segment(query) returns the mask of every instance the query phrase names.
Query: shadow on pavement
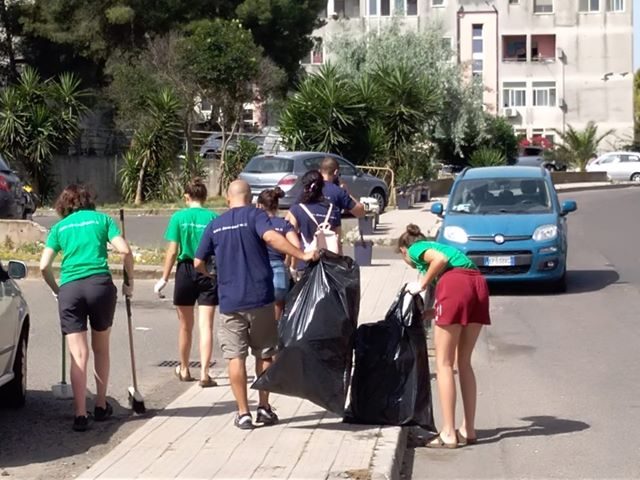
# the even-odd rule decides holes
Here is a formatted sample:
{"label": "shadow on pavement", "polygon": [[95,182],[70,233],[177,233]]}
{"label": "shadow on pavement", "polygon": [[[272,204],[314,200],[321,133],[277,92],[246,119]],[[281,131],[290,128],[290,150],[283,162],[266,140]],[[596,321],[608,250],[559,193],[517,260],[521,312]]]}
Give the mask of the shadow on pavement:
{"label": "shadow on pavement", "polygon": [[551,436],[571,433],[583,431],[589,429],[590,425],[584,422],[580,421],[559,418],[552,416],[531,416],[520,419],[531,424],[515,427],[502,427],[494,429],[477,430],[478,440],[478,444],[488,444],[495,443],[508,438],[543,436]]}
{"label": "shadow on pavement", "polygon": [[[112,398],[108,398],[114,409],[114,417],[104,423],[91,422],[89,431],[80,433],[72,430],[73,416],[72,400],[55,400],[50,391],[29,391],[26,406],[20,409],[0,409],[0,435],[2,446],[0,450],[0,467],[16,467],[62,459],[85,453],[95,446],[107,444],[112,436],[126,423],[140,419],[145,421],[148,417],[132,417],[129,409],[124,407]],[[88,401],[88,409],[93,410],[93,401]]]}
{"label": "shadow on pavement", "polygon": [[235,401],[231,400],[218,402],[209,406],[196,406],[176,408],[167,408],[151,412],[152,416],[169,417],[175,416],[180,417],[192,417],[196,418],[208,416],[215,416],[228,414],[236,411],[237,407]]}
{"label": "shadow on pavement", "polygon": [[538,283],[512,282],[503,284],[499,283],[490,283],[490,291],[492,296],[527,296],[550,295],[560,295],[590,293],[602,290],[613,284],[619,283],[620,276],[615,270],[608,269],[604,270],[572,270],[567,272],[567,291],[563,293],[554,292],[552,287],[543,283]]}

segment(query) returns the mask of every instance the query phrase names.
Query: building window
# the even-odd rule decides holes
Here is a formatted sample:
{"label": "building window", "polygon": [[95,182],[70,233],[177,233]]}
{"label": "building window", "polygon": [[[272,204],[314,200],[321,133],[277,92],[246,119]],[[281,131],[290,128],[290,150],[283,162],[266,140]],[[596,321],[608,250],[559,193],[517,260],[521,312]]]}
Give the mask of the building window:
{"label": "building window", "polygon": [[556,58],[556,35],[532,35],[531,40],[531,61],[547,62],[554,62]]}
{"label": "building window", "polygon": [[556,83],[553,81],[549,82],[533,82],[533,106],[540,107],[554,107],[557,105],[556,92]]}
{"label": "building window", "polygon": [[503,82],[503,107],[507,108],[512,107],[522,107],[526,106],[526,82]]}
{"label": "building window", "polygon": [[368,16],[391,16],[391,0],[368,0]]}
{"label": "building window", "polygon": [[612,12],[624,12],[624,0],[607,0],[607,11]]}
{"label": "building window", "polygon": [[417,0],[395,0],[395,9],[394,13],[397,15],[415,16],[418,14],[417,9]]}
{"label": "building window", "polygon": [[316,37],[314,40],[314,46],[307,56],[302,60],[301,64],[312,65],[319,65],[324,63],[324,48],[322,38]]}
{"label": "building window", "polygon": [[503,61],[525,62],[527,59],[527,39],[525,35],[505,35],[503,38],[503,48],[502,57]]}
{"label": "building window", "polygon": [[534,0],[534,12],[537,13],[553,13],[553,0]]}
{"label": "building window", "polygon": [[484,47],[483,36],[483,24],[472,24],[472,75],[475,77],[481,77],[483,73]]}
{"label": "building window", "polygon": [[579,11],[587,13],[592,12],[599,12],[600,10],[600,0],[579,0]]}
{"label": "building window", "polygon": [[431,0],[431,3],[432,7],[444,7],[445,5],[445,0]]}

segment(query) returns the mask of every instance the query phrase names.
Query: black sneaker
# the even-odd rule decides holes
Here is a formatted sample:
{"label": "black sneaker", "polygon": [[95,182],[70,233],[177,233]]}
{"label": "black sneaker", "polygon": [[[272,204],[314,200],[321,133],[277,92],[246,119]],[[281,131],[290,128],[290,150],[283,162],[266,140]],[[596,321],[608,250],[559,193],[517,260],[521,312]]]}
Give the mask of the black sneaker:
{"label": "black sneaker", "polygon": [[251,415],[247,413],[248,414],[237,414],[233,424],[238,428],[244,430],[251,430],[255,428],[253,424]]}
{"label": "black sneaker", "polygon": [[97,422],[102,422],[108,420],[113,414],[113,409],[110,403],[106,402],[105,409],[97,406],[94,409],[94,420]]}
{"label": "black sneaker", "polygon": [[79,432],[84,432],[87,430],[89,425],[88,416],[77,416],[74,420],[73,426],[73,430]]}
{"label": "black sneaker", "polygon": [[262,406],[258,407],[257,412],[257,422],[267,426],[274,425],[278,423],[279,419],[275,412],[272,409],[270,405],[265,406],[267,407]]}

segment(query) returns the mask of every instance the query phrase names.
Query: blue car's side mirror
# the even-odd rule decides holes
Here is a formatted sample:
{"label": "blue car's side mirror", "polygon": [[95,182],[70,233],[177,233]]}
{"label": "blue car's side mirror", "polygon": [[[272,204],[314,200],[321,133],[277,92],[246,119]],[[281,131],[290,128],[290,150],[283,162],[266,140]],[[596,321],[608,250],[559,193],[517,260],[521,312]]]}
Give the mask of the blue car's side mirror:
{"label": "blue car's side mirror", "polygon": [[577,204],[575,201],[571,200],[567,200],[562,203],[561,210],[561,214],[563,215],[567,215],[568,213],[575,212],[577,209]]}
{"label": "blue car's side mirror", "polygon": [[432,213],[439,216],[443,216],[444,210],[443,204],[439,202],[437,202],[431,205],[431,213]]}

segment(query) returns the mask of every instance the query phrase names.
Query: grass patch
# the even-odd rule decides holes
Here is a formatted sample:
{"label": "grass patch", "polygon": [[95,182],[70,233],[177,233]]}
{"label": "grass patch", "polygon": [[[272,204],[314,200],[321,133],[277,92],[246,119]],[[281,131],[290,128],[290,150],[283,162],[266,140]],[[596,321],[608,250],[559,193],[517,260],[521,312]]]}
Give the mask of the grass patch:
{"label": "grass patch", "polygon": [[[17,246],[13,245],[11,241],[6,241],[0,245],[0,257],[3,261],[14,260],[26,262],[39,262],[44,247],[44,243],[40,242],[29,243]],[[165,256],[165,249],[147,249],[131,245],[132,247],[136,265],[163,265]],[[110,265],[115,266],[122,262],[122,255],[109,251],[109,261]],[[61,261],[62,257],[58,255],[55,261],[56,263]]]}
{"label": "grass patch", "polygon": [[[166,210],[187,208],[183,201],[165,203],[161,202],[151,201],[138,206],[130,203],[106,203],[97,205],[97,210],[117,210],[121,209],[146,211],[149,210]],[[221,197],[212,197],[208,199],[204,206],[208,208],[220,208],[227,207],[226,197],[219,196]],[[46,206],[43,208],[54,208],[51,206]]]}

